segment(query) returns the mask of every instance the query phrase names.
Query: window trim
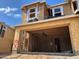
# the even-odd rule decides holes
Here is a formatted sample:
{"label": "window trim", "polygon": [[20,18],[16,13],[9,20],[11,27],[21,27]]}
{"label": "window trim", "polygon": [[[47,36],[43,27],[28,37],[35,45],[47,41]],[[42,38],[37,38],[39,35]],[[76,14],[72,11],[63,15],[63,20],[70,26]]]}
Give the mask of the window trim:
{"label": "window trim", "polygon": [[72,9],[73,13],[77,13],[79,10],[79,0],[75,0],[77,1],[77,9],[75,10],[74,11],[73,2],[75,2],[74,0],[71,5],[72,5]]}
{"label": "window trim", "polygon": [[3,38],[5,36],[6,26],[4,25],[0,25],[3,26],[2,29],[0,27],[1,34],[0,32],[0,37]]}
{"label": "window trim", "polygon": [[[38,13],[38,8],[37,7],[33,7],[33,8],[29,8],[27,11],[27,22],[30,20],[37,18],[37,13],[38,15],[37,11]],[[35,13],[35,17],[30,18],[30,14],[33,14],[31,13]],[[35,9],[35,12],[30,13],[30,11],[31,9]]]}
{"label": "window trim", "polygon": [[62,16],[63,14],[64,16],[64,11],[63,6],[60,6],[52,8],[52,14],[54,17],[56,13],[54,11],[55,9],[60,8],[61,12],[60,10]]}

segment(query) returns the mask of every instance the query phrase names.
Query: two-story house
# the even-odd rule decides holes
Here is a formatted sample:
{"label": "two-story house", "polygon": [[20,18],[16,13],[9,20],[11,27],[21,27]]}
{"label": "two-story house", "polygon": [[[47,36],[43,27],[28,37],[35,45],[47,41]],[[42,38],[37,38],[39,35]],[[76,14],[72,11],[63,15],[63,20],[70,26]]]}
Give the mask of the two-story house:
{"label": "two-story house", "polygon": [[22,7],[22,24],[15,27],[15,33],[13,46],[12,51],[12,53],[36,53],[51,54],[49,53],[56,54],[54,53],[59,54],[79,54],[79,45],[78,47],[79,43],[79,0],[67,0],[63,3],[62,3],[55,5],[46,5],[48,4],[44,1],[31,3],[32,4],[27,4],[23,6]]}

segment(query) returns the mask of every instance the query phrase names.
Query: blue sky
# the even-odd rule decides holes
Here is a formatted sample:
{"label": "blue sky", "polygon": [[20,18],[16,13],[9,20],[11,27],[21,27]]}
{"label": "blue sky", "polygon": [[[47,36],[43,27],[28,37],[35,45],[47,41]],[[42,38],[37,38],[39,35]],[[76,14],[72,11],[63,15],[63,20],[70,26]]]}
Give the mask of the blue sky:
{"label": "blue sky", "polygon": [[[21,10],[21,6],[25,4],[26,4],[37,1],[38,0],[0,0],[0,22],[5,22],[7,25],[14,26],[22,23],[21,12],[22,14]],[[58,4],[59,3],[64,2],[64,0],[46,0],[46,2],[50,5]]]}

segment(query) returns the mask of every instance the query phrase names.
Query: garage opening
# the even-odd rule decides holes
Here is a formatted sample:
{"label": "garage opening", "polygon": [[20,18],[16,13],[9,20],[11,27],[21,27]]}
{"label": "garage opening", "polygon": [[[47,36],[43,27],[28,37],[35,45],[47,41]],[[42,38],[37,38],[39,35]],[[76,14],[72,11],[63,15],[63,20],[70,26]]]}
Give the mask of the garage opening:
{"label": "garage opening", "polygon": [[[45,30],[33,31],[28,33],[30,33],[30,38],[29,38],[29,46],[28,46],[28,51],[27,52],[51,52],[51,53],[72,53],[72,45],[71,45],[71,39],[70,39],[69,29],[68,26],[65,26],[66,27],[52,28],[52,29],[45,29]],[[26,46],[23,47],[27,47],[27,44],[26,44]],[[28,43],[26,42],[26,43]],[[22,50],[21,51],[22,51]]]}

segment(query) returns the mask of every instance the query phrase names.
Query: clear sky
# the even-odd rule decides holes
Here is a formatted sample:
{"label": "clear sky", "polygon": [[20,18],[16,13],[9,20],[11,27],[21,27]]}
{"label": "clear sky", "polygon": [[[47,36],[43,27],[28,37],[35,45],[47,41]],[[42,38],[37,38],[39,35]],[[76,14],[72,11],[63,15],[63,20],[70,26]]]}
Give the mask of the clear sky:
{"label": "clear sky", "polygon": [[[25,4],[26,4],[37,1],[38,0],[0,0],[0,22],[4,22],[8,25],[13,26],[20,24],[21,24],[22,20],[21,15],[22,11],[21,13],[21,6]],[[46,2],[50,5],[52,5],[64,2],[64,0],[46,0]]]}

